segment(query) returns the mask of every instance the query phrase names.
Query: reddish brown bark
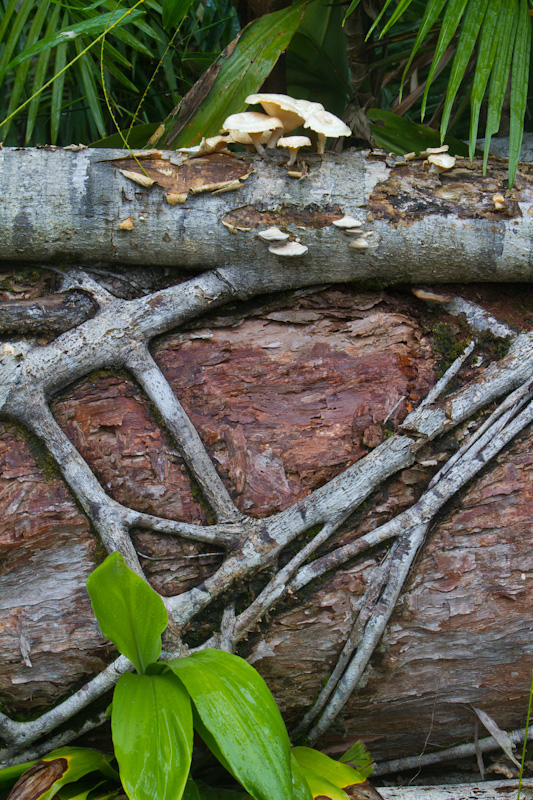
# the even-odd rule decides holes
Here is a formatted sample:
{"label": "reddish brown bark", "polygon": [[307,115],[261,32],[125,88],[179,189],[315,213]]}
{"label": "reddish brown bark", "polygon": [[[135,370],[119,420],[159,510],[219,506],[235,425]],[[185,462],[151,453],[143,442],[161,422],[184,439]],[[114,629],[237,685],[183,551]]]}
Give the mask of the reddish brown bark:
{"label": "reddish brown bark", "polygon": [[[433,349],[429,326],[444,321],[461,334],[457,321],[425,317],[425,306],[410,296],[358,292],[347,287],[310,291],[260,307],[222,314],[189,331],[160,338],[153,354],[196,426],[238,507],[248,514],[260,517],[285,508],[359,459],[399,424],[432,386],[440,353]],[[526,435],[470,488],[457,507],[448,510],[430,534],[406,592],[363,684],[322,744],[337,752],[359,736],[368,740],[375,758],[411,754],[430,744],[472,738],[473,721],[463,704],[473,702],[495,717],[501,726],[520,726],[529,677],[530,621],[533,602],[529,581],[533,566],[529,552],[532,476]],[[110,655],[93,619],[84,586],[87,575],[101,558],[97,541],[57,475],[23,433],[6,424],[0,437],[0,597],[0,698],[9,712],[42,708],[65,696],[80,679],[101,669]],[[59,422],[112,496],[133,508],[197,523],[209,519],[176,450],[136,385],[126,375],[90,375],[55,401],[53,410]],[[381,554],[377,553],[332,575],[280,608],[242,648],[267,679],[291,723],[298,721],[330,672],[349,630],[354,601],[361,595]],[[154,533],[138,532],[134,538],[145,570],[159,592],[173,595],[202,581],[221,561],[214,549]],[[335,543],[348,541],[413,503],[435,466],[423,463],[406,470],[382,488],[336,537]],[[514,302],[514,320],[526,326],[531,314]],[[385,425],[392,399],[404,398]],[[503,300],[483,293],[504,314]],[[198,622],[198,630],[208,632],[208,621]]]}

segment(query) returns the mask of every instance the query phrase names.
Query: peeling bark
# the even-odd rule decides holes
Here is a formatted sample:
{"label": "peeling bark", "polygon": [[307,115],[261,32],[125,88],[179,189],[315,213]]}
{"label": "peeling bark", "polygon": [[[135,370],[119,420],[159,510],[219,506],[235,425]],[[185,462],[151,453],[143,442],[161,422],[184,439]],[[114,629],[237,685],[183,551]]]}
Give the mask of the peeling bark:
{"label": "peeling bark", "polygon": [[[5,713],[33,708],[45,713],[25,723],[0,712],[1,763],[12,763],[75,737],[70,720],[104,695],[131,665],[122,656],[114,661],[90,615],[84,579],[106,550],[116,550],[162,594],[171,619],[164,657],[181,654],[194,647],[219,646],[245,654],[268,679],[291,725],[334,753],[361,736],[378,759],[416,753],[430,740],[441,745],[471,734],[463,703],[472,701],[506,727],[520,723],[530,680],[520,665],[505,719],[497,706],[511,667],[528,651],[531,608],[526,525],[531,516],[528,437],[533,416],[533,343],[527,286],[512,308],[483,287],[400,294],[310,284],[371,275],[389,282],[433,275],[442,267],[441,279],[468,269],[486,279],[493,267],[516,279],[530,268],[524,253],[530,188],[527,168],[505,214],[496,221],[490,203],[495,177],[473,179],[453,211],[442,180],[413,167],[358,157],[359,174],[352,175],[348,157],[312,161],[309,181],[290,182],[274,163],[260,164],[237,190],[243,205],[232,204],[236,194],[191,196],[184,205],[164,205],[160,188],[142,189],[116,171],[116,165],[85,151],[69,164],[72,191],[57,195],[55,239],[44,233],[45,216],[17,220],[26,232],[18,256],[31,260],[31,238],[37,231],[43,240],[40,259],[73,258],[82,244],[96,261],[183,263],[193,272],[204,268],[210,247],[217,269],[117,294],[109,281],[78,269],[65,269],[56,292],[80,292],[94,304],[94,315],[57,337],[3,339],[0,364],[2,546],[1,695]],[[269,255],[253,231],[274,221],[318,244],[311,257],[287,266]],[[365,253],[350,252],[349,239],[329,224],[332,214],[355,212],[371,228]],[[223,229],[220,247],[190,236],[202,215]],[[179,234],[172,251],[155,245],[170,223]],[[73,153],[40,151],[45,162],[67,164]],[[128,217],[145,216],[129,230],[116,228],[129,203]],[[503,245],[486,258],[488,227]],[[64,220],[75,208],[77,230],[62,236]],[[417,244],[420,260],[400,261]],[[268,200],[277,181],[283,202]],[[99,716],[85,720],[84,731],[104,721]],[[35,165],[28,151],[16,151],[15,157]],[[175,163],[164,190],[172,196]],[[350,206],[340,184],[350,182]],[[143,244],[135,231],[147,222]],[[394,234],[400,243],[389,264]],[[430,236],[420,250],[421,228]],[[286,293],[261,299],[266,290]]]}

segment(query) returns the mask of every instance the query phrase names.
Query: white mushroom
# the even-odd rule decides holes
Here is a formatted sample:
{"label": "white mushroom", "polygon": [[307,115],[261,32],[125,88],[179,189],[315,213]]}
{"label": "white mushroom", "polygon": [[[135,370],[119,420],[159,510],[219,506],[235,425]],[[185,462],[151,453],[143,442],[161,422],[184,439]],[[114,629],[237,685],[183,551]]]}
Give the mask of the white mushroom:
{"label": "white mushroom", "polygon": [[496,193],[492,198],[494,204],[495,210],[506,210],[507,206],[504,196],[500,193]]}
{"label": "white mushroom", "polygon": [[272,242],[280,242],[285,241],[289,238],[289,234],[283,232],[279,229],[275,227],[270,228],[259,232],[258,236],[265,241]]}
{"label": "white mushroom", "polygon": [[429,155],[427,160],[430,166],[431,171],[439,172],[451,169],[455,164],[455,158],[446,153],[438,153]]}
{"label": "white mushroom", "polygon": [[355,218],[347,215],[337,220],[333,220],[332,223],[335,226],[342,229],[350,229],[362,227],[363,223]]}
{"label": "white mushroom", "polygon": [[325,149],[326,137],[336,138],[342,136],[346,136],[351,134],[351,130],[344,122],[334,115],[326,111],[317,111],[305,120],[304,127],[309,128],[318,134],[317,153],[323,154]]}
{"label": "white mushroom", "polygon": [[309,138],[305,136],[292,136],[280,138],[277,143],[277,146],[287,148],[289,151],[289,160],[286,166],[290,166],[294,164],[297,156],[298,150],[302,147],[311,146],[311,142]]}
{"label": "white mushroom", "polygon": [[[229,134],[228,138],[232,144],[233,143],[243,145],[248,152],[252,152],[254,148],[254,144],[249,134],[234,130],[229,130]],[[268,143],[272,135],[270,131],[264,131],[260,137],[260,142],[263,146]]]}
{"label": "white mushroom", "polygon": [[297,257],[303,255],[308,252],[308,248],[304,245],[296,241],[292,241],[281,245],[273,245],[269,246],[269,252],[282,257]]}
{"label": "white mushroom", "polygon": [[222,132],[230,131],[235,131],[248,134],[258,152],[264,156],[264,149],[261,143],[261,138],[265,131],[272,131],[279,130],[281,135],[283,131],[283,124],[279,118],[270,116],[256,112],[244,112],[237,114],[231,115],[223,122]]}
{"label": "white mushroom", "polygon": [[286,95],[273,93],[260,93],[247,96],[245,102],[251,104],[261,104],[267,114],[279,118],[283,124],[283,128],[284,132],[290,132],[304,123],[306,115],[302,113],[302,109],[298,108],[298,101],[291,97]]}
{"label": "white mushroom", "polygon": [[420,156],[428,156],[434,154],[446,153],[449,149],[449,145],[446,144],[439,147],[435,148],[428,147],[427,149],[420,153]]}
{"label": "white mushroom", "polygon": [[363,250],[369,248],[369,243],[364,237],[360,237],[350,242],[349,247],[354,249]]}

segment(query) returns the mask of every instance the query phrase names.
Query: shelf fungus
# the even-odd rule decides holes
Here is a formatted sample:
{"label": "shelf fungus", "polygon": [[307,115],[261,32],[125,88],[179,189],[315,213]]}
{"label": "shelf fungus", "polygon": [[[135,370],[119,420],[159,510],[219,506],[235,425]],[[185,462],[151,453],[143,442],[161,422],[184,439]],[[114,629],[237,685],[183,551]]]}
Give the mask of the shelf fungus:
{"label": "shelf fungus", "polygon": [[349,247],[356,250],[362,251],[368,249],[369,245],[367,239],[362,236],[350,242]]}
{"label": "shelf fungus", "polygon": [[145,159],[141,167],[132,159],[122,159],[110,163],[117,167],[125,177],[147,188],[156,184],[164,190],[166,201],[171,205],[183,204],[191,194],[237,190],[253,171],[253,167],[231,153],[214,152],[209,154],[187,159],[177,164],[157,158]]}
{"label": "shelf fungus", "polygon": [[289,234],[282,231],[276,227],[272,227],[262,231],[258,232],[258,236],[265,241],[270,242],[284,242],[289,238]]}
{"label": "shelf fungus", "polygon": [[363,223],[359,220],[351,216],[346,215],[340,219],[332,221],[332,224],[336,227],[344,231],[345,230],[349,231],[354,229],[358,229],[362,227]]}
{"label": "shelf fungus", "polygon": [[276,244],[268,246],[269,252],[281,257],[285,257],[292,258],[301,256],[308,252],[308,247],[296,241],[291,241],[283,244]]}
{"label": "shelf fungus", "polygon": [[132,217],[128,217],[122,221],[117,225],[118,229],[123,230],[129,231],[133,230],[134,226],[133,218]]}

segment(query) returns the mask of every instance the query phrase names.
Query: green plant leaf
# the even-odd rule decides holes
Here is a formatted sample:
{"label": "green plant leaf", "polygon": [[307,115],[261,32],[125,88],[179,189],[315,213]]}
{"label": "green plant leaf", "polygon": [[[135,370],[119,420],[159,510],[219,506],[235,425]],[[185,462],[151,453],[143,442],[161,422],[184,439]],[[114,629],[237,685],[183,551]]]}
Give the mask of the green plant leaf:
{"label": "green plant leaf", "polygon": [[366,779],[371,775],[374,766],[372,757],[364,745],[362,741],[358,740],[339,758],[340,762],[353,764],[354,768]]}
{"label": "green plant leaf", "polygon": [[31,46],[26,48],[3,68],[0,65],[0,77],[8,70],[12,69],[24,61],[38,55],[43,51],[59,45],[76,41],[80,36],[87,35],[94,36],[99,34],[114,25],[116,30],[117,26],[139,21],[145,12],[137,9],[124,17],[124,9],[120,9],[110,14],[100,14],[91,18],[64,28],[50,36],[46,36]]}
{"label": "green plant leaf", "polygon": [[308,782],[298,762],[291,751],[291,766],[293,785],[293,800],[313,800],[313,796]]}
{"label": "green plant leaf", "polygon": [[14,785],[21,776],[25,772],[36,763],[37,759],[32,761],[26,762],[16,765],[0,769],[0,792],[9,792]]}
{"label": "green plant leaf", "polygon": [[121,676],[114,690],[112,716],[112,736],[122,784],[130,800],[181,800],[189,772],[192,754],[193,729],[190,698],[180,681],[168,671],[164,674],[148,675],[125,674]]}
{"label": "green plant leaf", "polygon": [[499,45],[499,32],[500,19],[504,13],[503,4],[504,0],[490,0],[483,22],[479,41],[474,79],[471,94],[471,116],[469,140],[469,158],[473,160],[481,107],[487,84],[493,65],[497,49]]}
{"label": "green plant leaf", "polygon": [[[58,76],[52,86],[51,113],[51,143],[55,145],[58,137],[61,119],[62,99],[65,77],[65,73],[63,70],[66,64],[67,56],[67,43],[58,45],[55,53],[54,70],[54,74]],[[64,11],[63,24],[66,25],[68,18],[68,11]]]}
{"label": "green plant leaf", "polygon": [[[446,1],[447,0],[429,0],[426,6],[418,31],[416,38],[402,75],[400,94],[400,102],[402,93],[405,77],[419,49],[427,35],[438,18]],[[390,24],[386,27],[388,31]]]}
{"label": "green plant leaf", "polygon": [[[441,143],[439,132],[421,124],[412,122],[391,112],[378,109],[369,109],[367,116],[370,122],[370,128],[378,146],[390,152],[401,154],[412,152],[418,153],[429,147],[438,147]],[[448,144],[450,154],[467,156],[469,147],[463,142],[448,136],[444,138],[444,143]]]}
{"label": "green plant leaf", "polygon": [[163,27],[166,29],[173,28],[177,28],[181,23],[188,13],[195,0],[163,0],[163,12],[162,17]]}
{"label": "green plant leaf", "polygon": [[[32,93],[38,91],[44,83],[51,54],[49,50],[43,52],[39,55],[35,69]],[[41,95],[37,95],[29,104],[25,138],[26,145],[30,143],[40,104]],[[50,36],[56,30],[61,10],[60,6],[56,5],[52,12],[46,29],[45,36]]]}
{"label": "green plant leaf", "polygon": [[345,800],[349,796],[343,791],[351,786],[362,783],[366,780],[358,771],[339,761],[335,761],[328,756],[316,750],[306,747],[297,747],[292,749],[292,754],[309,785],[313,797],[322,796],[335,800]]}
{"label": "green plant leaf", "polygon": [[435,51],[427,79],[422,102],[421,114],[421,118],[424,119],[428,94],[439,64],[455,34],[469,0],[448,0],[447,5]]}
{"label": "green plant leaf", "polygon": [[445,135],[454,101],[466,71],[484,19],[488,4],[490,0],[469,0],[464,17],[448,82],[440,129],[442,139]]}
{"label": "green plant leaf", "polygon": [[[109,758],[100,751],[88,748],[65,747],[50,752],[42,759],[29,768],[26,773],[20,776],[17,792],[20,797],[29,796],[33,800],[49,800],[57,794],[62,787],[78,782],[91,773],[99,772],[118,781],[118,773],[110,767]],[[92,783],[93,787],[101,781],[101,776]],[[28,789],[23,785],[27,782]]]}
{"label": "green plant leaf", "polygon": [[[196,784],[199,795],[199,800],[255,800],[250,795],[243,790],[222,789],[209,786],[199,781]],[[186,800],[185,795],[183,800]],[[298,800],[295,797],[294,800]]]}
{"label": "green plant leaf", "polygon": [[[128,139],[128,143],[131,148],[141,148],[145,146],[152,135],[158,127],[158,123],[146,123],[134,127],[129,134]],[[112,148],[123,149],[124,143],[119,133],[116,133],[98,140],[91,143],[90,147],[101,148]],[[124,129],[122,132],[125,137],[129,129]]]}
{"label": "green plant leaf", "polygon": [[262,17],[249,24],[211,67],[209,74],[201,77],[202,84],[196,84],[179,105],[165,121],[165,131],[156,145],[173,148],[196,145],[201,139],[218,133],[226,117],[243,109],[246,96],[258,90],[289,43],[301,20],[307,0],[300,0],[292,6]]}
{"label": "green plant leaf", "polygon": [[289,95],[321,103],[331,112],[338,115],[342,114],[352,93],[345,34],[342,28],[343,11],[341,6],[332,4],[324,0],[318,0],[309,4],[303,16],[302,21],[292,39],[287,52],[287,91]]}
{"label": "green plant leaf", "polygon": [[529,13],[527,0],[520,0],[519,16],[513,56],[511,80],[510,117],[509,150],[509,170],[508,181],[509,189],[513,186],[519,161],[524,128],[524,121],[527,104],[528,83],[531,54],[531,31],[532,21]]}
{"label": "green plant leaf", "polygon": [[490,77],[486,129],[485,131],[483,174],[485,174],[488,158],[491,138],[499,129],[501,114],[509,77],[514,42],[518,23],[519,9],[517,4],[513,3],[506,8],[506,12],[500,20],[497,34],[499,40]]}
{"label": "green plant leaf", "polygon": [[87,589],[91,598],[92,607],[103,634],[132,662],[139,673],[143,673],[149,663],[156,661],[161,651],[161,635],[168,623],[168,616],[162,599],[145,581],[127,566],[122,555],[116,552],[108,556],[100,566],[92,572],[87,581]]}
{"label": "green plant leaf", "polygon": [[267,686],[257,671],[241,658],[219,650],[202,650],[188,657],[170,660],[167,664],[184,684],[191,697],[198,719],[195,727],[213,753],[249,793],[257,800],[286,800],[292,793],[289,738],[281,715]]}

